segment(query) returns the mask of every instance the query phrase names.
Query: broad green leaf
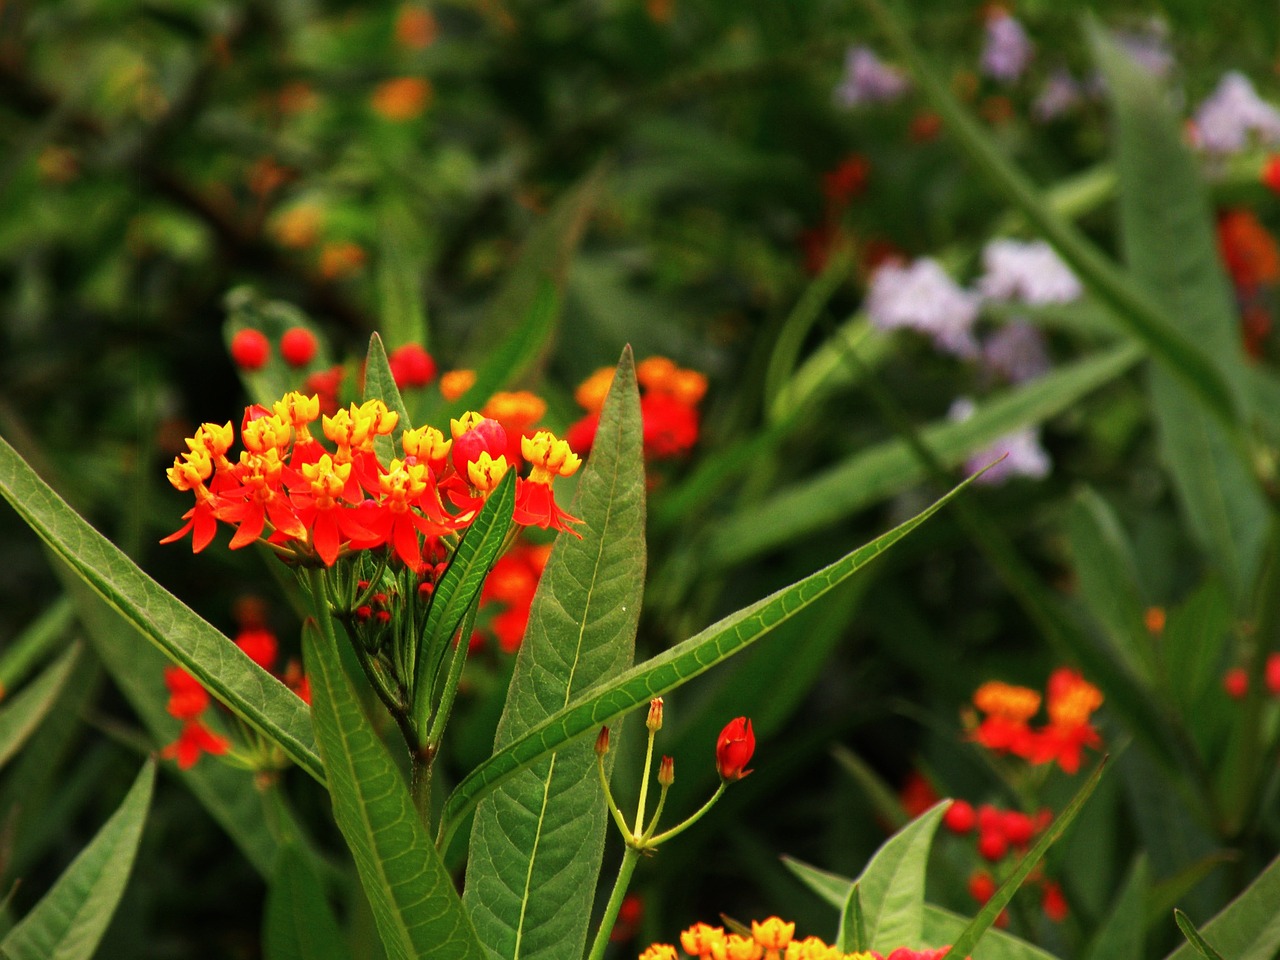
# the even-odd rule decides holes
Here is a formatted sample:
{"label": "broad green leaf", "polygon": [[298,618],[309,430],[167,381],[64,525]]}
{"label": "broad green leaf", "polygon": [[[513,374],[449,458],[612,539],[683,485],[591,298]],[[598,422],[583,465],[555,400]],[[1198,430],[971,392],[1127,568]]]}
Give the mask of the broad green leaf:
{"label": "broad green leaf", "polygon": [[591,733],[632,709],[683,684],[746,647],[844,581],[920,525],[972,481],[971,477],[913,518],[796,583],[726,617],[665,652],[589,690],[499,751],[464,778],[446,803],[442,834],[446,841],[481,798],[527,766],[561,748],[565,743]]}
{"label": "broad green leaf", "polygon": [[[1208,198],[1166,92],[1152,76],[1133,62],[1097,25],[1090,24],[1089,36],[1114,112],[1121,242],[1129,268],[1176,332],[1195,344],[1225,377],[1236,410],[1243,408],[1246,378],[1234,299],[1218,255]],[[1202,396],[1167,368],[1156,366],[1150,371],[1150,387],[1162,453],[1192,531],[1238,601],[1256,574],[1269,517],[1268,505],[1245,454]]]}
{"label": "broad green leaf", "polygon": [[[1235,960],[1273,960],[1280,948],[1280,912],[1276,908],[1280,901],[1280,858],[1276,858],[1251,882],[1248,887],[1199,931],[1225,957]],[[1168,956],[1168,960],[1194,960],[1197,954],[1195,948],[1188,942]]]}
{"label": "broad green leaf", "polygon": [[24,686],[21,691],[0,707],[0,767],[4,766],[35,731],[60,695],[81,651],[79,644],[73,644],[54,662],[44,669],[41,674]]}
{"label": "broad green leaf", "polygon": [[1135,561],[1123,530],[1109,505],[1094,490],[1086,488],[1078,492],[1071,507],[1068,524],[1075,570],[1080,586],[1080,592],[1090,611],[1104,627],[1114,650],[1133,674],[1150,684],[1153,679],[1153,650],[1151,638],[1145,626]]}
{"label": "broad green leaf", "polygon": [[[570,512],[581,517],[580,538],[561,533],[540,580],[494,742],[499,752],[559,714],[583,692],[612,679],[631,665],[643,591],[645,566],[645,478],[641,414],[630,348],[619,363]],[[595,771],[597,760],[591,742],[561,743],[554,753],[527,766],[479,803],[472,832],[464,902],[491,957],[507,960],[555,960],[583,953],[609,818]]]}
{"label": "broad green leaf", "polygon": [[[982,960],[1058,960],[1053,955],[1043,949],[998,929],[989,929],[984,936],[980,956]],[[968,919],[932,904],[926,904],[924,911],[924,933],[922,939],[926,944],[947,945],[957,940],[968,923]]]}
{"label": "broad green leaf", "polygon": [[1206,941],[1189,918],[1181,910],[1175,909],[1174,914],[1176,924],[1183,933],[1189,943],[1204,960],[1224,960],[1223,956]]}
{"label": "broad green leaf", "polygon": [[[782,857],[784,865],[811,890],[835,909],[840,910],[847,903],[854,884],[852,879],[817,868],[793,858]],[[970,920],[930,903],[924,903],[922,913],[923,922],[920,943],[940,946],[955,942]],[[983,940],[981,960],[1058,960],[1044,950],[999,930],[989,930]]]}
{"label": "broad green leaf", "polygon": [[1195,722],[1195,710],[1206,693],[1218,694],[1223,661],[1223,655],[1233,623],[1230,604],[1221,586],[1213,581],[1198,588],[1181,604],[1168,612],[1160,646],[1169,683],[1182,713]]}
{"label": "broad green leaf", "polygon": [[259,667],[225,636],[143,572],[135,563],[94,529],[33,472],[6,441],[0,438],[0,492],[60,559],[145,636],[191,674],[232,711],[275,742],[301,767],[318,780],[324,780],[305,704],[274,677]]}
{"label": "broad green leaf", "polygon": [[416,810],[405,781],[389,751],[367,718],[342,665],[332,622],[320,626],[309,620],[303,630],[305,664],[312,684],[314,722],[330,790],[335,819],[352,854],[389,960],[414,960],[426,956],[448,960],[480,960],[485,955],[445,867]]}
{"label": "broad green leaf", "polygon": [[962,107],[943,82],[937,78],[907,32],[881,0],[861,0],[898,55],[907,62],[923,95],[941,116],[953,138],[975,166],[1023,214],[1031,225],[1046,239],[1100,301],[1111,307],[1116,323],[1140,342],[1225,422],[1231,422],[1235,411],[1235,393],[1225,374],[1184,331],[1172,326],[1150,291],[1130,278],[1088,241],[1083,233],[1046,203],[1042,191],[1006,158],[989,134]]}
{"label": "broad green leaf", "polygon": [[[136,629],[131,623],[61,563],[59,572],[92,648],[114,682],[150,734],[157,748],[177,740],[182,724],[168,713],[163,670],[171,662]],[[271,822],[271,813],[264,805],[265,794],[255,786],[253,773],[207,759],[186,770],[172,770],[226,832],[261,876],[268,878],[275,862],[278,844]]]}
{"label": "broad green leaf", "polygon": [[[708,549],[708,559],[717,566],[737,563],[825,528],[864,507],[909,487],[923,477],[926,471],[906,441],[897,438],[867,449],[817,476],[801,482],[722,521]],[[920,437],[941,464],[950,467],[963,463],[967,456],[1005,435],[1029,425],[1039,423],[1066,410],[1090,392],[1122,375],[1140,359],[1142,352],[1132,345],[1124,345],[1062,367],[1043,377],[990,398],[970,418],[962,422],[942,421],[920,430]]]}
{"label": "broad green leaf", "polygon": [[385,464],[400,456],[399,439],[404,430],[413,427],[402,398],[389,367],[388,358],[380,336],[376,332],[371,335],[366,358],[364,396],[366,400],[379,399],[392,411],[398,415],[398,423],[391,434],[375,438],[375,448],[381,462]]}
{"label": "broad green leaf", "polygon": [[1112,908],[1098,928],[1083,960],[1128,960],[1144,956],[1147,925],[1147,902],[1150,892],[1150,876],[1145,856],[1139,854],[1120,893],[1112,898]]}
{"label": "broad green leaf", "polygon": [[988,901],[954,941],[951,952],[957,957],[968,956],[1007,905],[1022,884],[1039,863],[1049,848],[1066,831],[1098,784],[1106,767],[1107,757],[1102,761],[1082,785],[1075,795],[1008,875]]}
{"label": "broad green leaf", "polygon": [[914,946],[921,941],[923,930],[923,912],[927,863],[934,836],[950,800],[935,805],[888,839],[873,856],[858,879],[868,948],[887,953],[900,946]]}
{"label": "broad green leaf", "polygon": [[263,947],[265,960],[350,960],[351,956],[340,928],[326,900],[324,889],[304,854],[292,845],[281,846],[278,862],[267,891],[264,922]]}
{"label": "broad green leaf", "polygon": [[147,761],[118,809],[36,905],[0,942],[0,956],[8,960],[88,960],[92,957],[125,889],[137,850],[151,797],[155,778],[155,764]]}
{"label": "broad green leaf", "polygon": [[[414,689],[414,714],[424,741],[435,680],[435,670],[446,651],[454,650],[453,641],[467,613],[476,604],[487,575],[502,551],[512,524],[515,499],[515,470],[510,470],[464,533],[433,594],[424,629],[418,645],[413,677]],[[465,643],[459,643],[457,656],[465,656]]]}
{"label": "broad green leaf", "polygon": [[860,952],[868,950],[872,943],[867,929],[859,882],[855,882],[851,885],[842,911],[835,945],[841,950],[849,952]]}

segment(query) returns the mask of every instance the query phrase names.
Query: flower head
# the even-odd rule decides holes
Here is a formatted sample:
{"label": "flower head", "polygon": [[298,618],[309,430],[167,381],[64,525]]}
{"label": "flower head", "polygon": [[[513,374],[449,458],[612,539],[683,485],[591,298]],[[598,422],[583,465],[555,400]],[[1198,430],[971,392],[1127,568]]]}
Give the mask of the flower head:
{"label": "flower head", "polygon": [[988,76],[1001,81],[1010,82],[1019,78],[1025,70],[1033,55],[1033,47],[1020,22],[1006,11],[998,8],[986,19],[985,40],[980,61],[982,71]]}
{"label": "flower head", "polygon": [[980,292],[987,300],[1021,302],[1032,306],[1071,302],[1081,297],[1083,289],[1078,279],[1049,244],[1040,240],[1025,242],[1000,237],[989,242],[983,250],[984,275],[977,281]]}
{"label": "flower head", "polygon": [[837,103],[847,108],[874,103],[890,103],[899,99],[908,91],[910,83],[902,72],[882,62],[872,50],[864,46],[854,46],[847,49],[844,65],[844,74],[834,91],[834,97]]}
{"label": "flower head", "polygon": [[1242,73],[1232,70],[1223,76],[1214,91],[1201,104],[1193,117],[1196,143],[1208,153],[1226,155],[1237,153],[1246,148],[1252,139],[1268,147],[1280,143],[1280,110],[1260,98],[1250,80]]}
{"label": "flower head", "polygon": [[865,305],[869,318],[874,325],[885,330],[905,328],[915,330],[931,337],[938,348],[962,357],[971,358],[977,355],[978,347],[972,331],[979,309],[978,298],[954,282],[936,261],[930,258],[920,258],[908,266],[886,263],[878,268],[872,278]]}

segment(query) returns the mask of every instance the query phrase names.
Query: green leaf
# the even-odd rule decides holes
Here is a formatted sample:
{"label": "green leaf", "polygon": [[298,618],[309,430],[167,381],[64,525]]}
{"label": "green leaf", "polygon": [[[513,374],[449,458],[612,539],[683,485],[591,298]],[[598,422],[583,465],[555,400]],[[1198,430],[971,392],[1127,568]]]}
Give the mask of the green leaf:
{"label": "green leaf", "polygon": [[297,764],[318,780],[324,780],[305,704],[274,677],[259,667],[226,637],[143,572],[125,554],[98,533],[33,472],[4,439],[0,437],[0,492],[61,560],[152,642],[202,683],[218,699],[249,724],[280,745]]}
{"label": "green leaf", "polygon": [[[709,547],[707,559],[717,567],[737,563],[830,526],[862,508],[909,487],[925,476],[925,468],[904,439],[893,439],[861,452],[819,475],[795,485],[722,521]],[[1066,365],[1043,377],[988,399],[970,418],[962,422],[942,421],[920,430],[921,438],[943,466],[961,465],[969,454],[1016,430],[1043,421],[1071,407],[1090,392],[1122,375],[1140,359],[1142,352],[1130,344]]]}
{"label": "green leaf", "polygon": [[850,893],[856,883],[853,879],[818,868],[792,857],[784,855],[781,859],[784,865],[811,890],[826,902],[838,910],[843,911],[848,902]]}
{"label": "green leaf", "polygon": [[842,746],[838,745],[832,749],[832,754],[838,764],[846,770],[857,783],[877,816],[892,826],[895,831],[904,827],[911,821],[897,794],[885,781],[880,774],[853,752]]}
{"label": "green leaf", "polygon": [[679,686],[745,648],[845,580],[920,525],[972,481],[971,477],[913,518],[796,583],[726,617],[665,652],[588,691],[503,748],[465,777],[448,799],[444,812],[443,835],[446,840],[481,798],[522,769],[557,750],[567,742],[587,734],[649,700]]}
{"label": "green leaf", "polygon": [[[1280,947],[1280,913],[1275,909],[1280,900],[1280,858],[1276,858],[1251,882],[1249,886],[1208,923],[1203,926],[1203,934],[1211,940],[1221,954],[1234,960],[1273,960]],[[1168,960],[1194,960],[1197,950],[1190,944],[1185,944],[1168,956]]]}
{"label": "green leaf", "polygon": [[1106,757],[1082,785],[1068,805],[1061,811],[1032,847],[1021,859],[989,900],[955,940],[950,951],[957,957],[968,956],[1051,846],[1065,831],[1078,814],[1099,782],[1107,764]]}
{"label": "green leaf", "polygon": [[856,883],[861,891],[866,937],[870,948],[886,953],[900,946],[911,946],[920,942],[923,932],[923,911],[927,863],[934,836],[950,801],[936,804],[889,838],[872,857]]}
{"label": "green leaf", "polygon": [[1224,960],[1223,956],[1206,941],[1189,918],[1181,910],[1175,909],[1174,914],[1176,924],[1183,933],[1189,943],[1204,960]]}
{"label": "green leaf", "polygon": [[1085,956],[1085,960],[1131,960],[1145,955],[1147,920],[1147,901],[1150,894],[1150,873],[1145,855],[1138,855],[1122,890],[1112,898],[1112,909],[1100,925]]}
{"label": "green leaf", "polygon": [[848,952],[860,952],[868,950],[872,944],[866,926],[866,921],[862,906],[859,882],[854,882],[850,887],[849,892],[842,910],[836,945],[839,949]]}
{"label": "green leaf", "polygon": [[[583,692],[614,677],[631,665],[643,591],[645,566],[645,478],[641,413],[630,348],[621,357],[570,512],[582,517],[581,538],[560,534],[539,583],[494,742],[500,752],[560,713]],[[548,960],[581,955],[586,938],[609,818],[594,769],[597,762],[592,743],[560,743],[553,754],[528,765],[484,799],[475,812],[464,901],[490,956],[509,960]]]}
{"label": "green leaf", "polygon": [[352,854],[389,960],[415,960],[426,955],[446,960],[481,960],[484,954],[447,871],[414,806],[408,788],[389,751],[365,715],[357,695],[343,669],[331,621],[322,627],[309,619],[303,630],[305,664],[312,684],[315,729],[328,778],[335,819]]}
{"label": "green leaf", "polygon": [[[58,564],[64,585],[95,654],[147,730],[158,748],[177,740],[182,724],[168,713],[163,670],[171,662],[126,619],[63,564]],[[278,844],[264,802],[266,795],[254,785],[254,774],[218,762],[201,762],[186,770],[172,770],[215,820],[224,828],[250,863],[266,878],[275,864]]]}
{"label": "green leaf", "polygon": [[50,605],[9,643],[0,658],[0,703],[9,696],[11,692],[49,652],[62,645],[65,634],[73,619],[73,610],[68,598],[61,597]]}
{"label": "green leaf", "polygon": [[124,891],[136,854],[152,793],[155,776],[155,764],[147,761],[118,809],[36,905],[0,942],[0,956],[7,960],[88,960],[92,957]]}
{"label": "green leaf", "polygon": [[401,197],[386,199],[381,206],[379,219],[381,231],[377,275],[380,327],[392,349],[408,344],[416,344],[429,349],[429,331],[424,310],[420,268],[423,259],[417,233]]}
{"label": "green leaf", "polygon": [[413,713],[424,743],[435,678],[434,668],[447,651],[453,650],[453,641],[467,613],[477,602],[486,578],[505,545],[508,532],[512,526],[515,497],[515,471],[510,469],[465,532],[433,594],[424,629],[418,645],[413,677],[414,689]]}
{"label": "green leaf", "polygon": [[413,428],[410,418],[389,366],[388,358],[380,336],[376,332],[371,335],[366,359],[364,399],[380,399],[388,409],[398,414],[398,423],[390,435],[375,437],[375,449],[380,461],[386,465],[399,456],[399,439],[404,430]]}
{"label": "green leaf", "polygon": [[1093,489],[1085,488],[1078,492],[1071,507],[1068,524],[1075,570],[1080,583],[1080,592],[1090,611],[1105,628],[1111,647],[1132,673],[1151,684],[1154,670],[1152,645],[1144,621],[1144,606],[1141,600],[1135,561],[1123,530],[1109,505]]}
{"label": "green leaf", "polygon": [[[1235,409],[1243,409],[1247,379],[1233,294],[1220,262],[1207,195],[1193,159],[1183,143],[1182,128],[1166,92],[1149,73],[1141,69],[1096,24],[1090,23],[1088,34],[1114,110],[1121,242],[1130,269],[1174,331],[1197,346],[1224,377]],[[1216,415],[1220,410],[1170,369],[1155,366],[1150,372],[1150,387],[1162,453],[1194,535],[1238,601],[1252,582],[1261,556],[1269,515],[1268,504],[1236,435]]]}
{"label": "green leaf", "polygon": [[263,947],[265,960],[350,960],[351,956],[340,928],[326,900],[324,889],[303,853],[292,845],[281,846],[278,862],[267,892],[264,922]]}
{"label": "green leaf", "polygon": [[74,644],[0,709],[0,767],[4,766],[34,732],[60,695],[81,652],[80,644]]}
{"label": "green leaf", "polygon": [[862,1],[899,56],[907,62],[922,93],[943,119],[950,134],[982,175],[1022,212],[1101,302],[1112,308],[1115,322],[1140,342],[1225,422],[1230,422],[1235,412],[1235,394],[1224,373],[1184,332],[1172,326],[1148,290],[1130,278],[1088,241],[1083,233],[1044,201],[1043,191],[1005,157],[1000,148],[935,75],[905,29],[880,0]]}
{"label": "green leaf", "polygon": [[[983,937],[981,960],[1058,960],[1053,955],[1036,946],[998,929],[989,929]],[[932,904],[926,904],[924,910],[924,926],[923,943],[945,945],[956,941],[968,923],[968,919]]]}

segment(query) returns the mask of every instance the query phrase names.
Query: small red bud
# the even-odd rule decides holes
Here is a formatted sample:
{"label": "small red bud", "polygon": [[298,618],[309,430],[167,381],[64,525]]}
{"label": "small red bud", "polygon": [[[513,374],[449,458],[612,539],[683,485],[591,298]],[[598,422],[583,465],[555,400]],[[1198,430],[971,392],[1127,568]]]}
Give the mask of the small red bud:
{"label": "small red bud", "polygon": [[674,780],[674,762],[672,757],[664,755],[659,768],[658,777],[659,784],[663,787],[670,787]]}
{"label": "small red bud", "polygon": [[663,701],[661,697],[651,699],[648,716],[646,720],[646,726],[651,732],[655,732],[661,729],[663,721]]}
{"label": "small red bud", "polygon": [[241,369],[252,371],[262,368],[267,362],[270,356],[270,345],[265,335],[256,329],[242,329],[235,334],[231,341],[230,352],[233,360]]}
{"label": "small red bud", "polygon": [[943,820],[944,826],[953,833],[962,834],[969,832],[974,828],[977,820],[976,812],[970,803],[964,800],[954,800],[944,815]]}
{"label": "small red bud", "polygon": [[291,366],[297,368],[303,367],[310,363],[317,353],[317,343],[314,334],[308,329],[304,327],[295,327],[285,331],[280,342],[280,350],[282,358]]}
{"label": "small red bud", "polygon": [[1223,678],[1223,685],[1227,695],[1233,699],[1240,700],[1246,696],[1248,689],[1248,676],[1243,667],[1235,667],[1227,671]]}
{"label": "small red bud", "polygon": [[750,719],[742,716],[729,722],[719,735],[716,748],[716,766],[721,779],[725,781],[737,781],[752,772],[744,768],[750,761],[755,748],[755,739]]}
{"label": "small red bud", "polygon": [[606,726],[601,728],[596,741],[595,747],[595,751],[598,757],[604,757],[608,751],[610,736],[608,727]]}

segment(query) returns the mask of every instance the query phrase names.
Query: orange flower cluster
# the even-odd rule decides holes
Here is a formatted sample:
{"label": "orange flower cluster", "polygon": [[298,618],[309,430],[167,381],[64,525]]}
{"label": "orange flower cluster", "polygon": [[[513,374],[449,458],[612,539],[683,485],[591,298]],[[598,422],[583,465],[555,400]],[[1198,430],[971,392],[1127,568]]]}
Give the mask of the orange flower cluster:
{"label": "orange flower cluster", "polygon": [[[244,449],[234,461],[228,455],[235,439],[232,425],[203,424],[166,474],[174,488],[194,494],[197,503],[184,515],[186,525],[160,542],[174,542],[191,532],[196,553],[209,544],[220,521],[236,528],[229,547],[236,549],[261,540],[291,561],[331,566],[349,552],[385,547],[415,572],[424,570],[423,545],[466,528],[509,469],[528,463],[529,475],[516,478],[515,523],[565,530],[576,520],[556,505],[551,486],[557,476],[572,476],[581,463],[568,444],[545,430],[520,438],[520,461],[512,460],[508,433],[499,422],[472,411],[451,423],[452,439],[430,426],[401,432],[403,455],[383,464],[375,452],[375,442],[394,433],[399,417],[377,399],[321,416],[318,396],[293,392],[267,408],[257,404],[246,408],[239,435]],[[322,444],[309,429],[319,419],[330,446]],[[445,509],[446,499],[457,511]]]}
{"label": "orange flower cluster", "polygon": [[1227,210],[1219,216],[1217,226],[1219,251],[1235,288],[1240,307],[1245,351],[1252,357],[1259,358],[1272,328],[1272,304],[1276,290],[1280,283],[1280,250],[1275,239],[1253,212],[1246,210]]}
{"label": "orange flower cluster", "polygon": [[1100,747],[1101,739],[1090,722],[1093,713],[1103,702],[1103,693],[1070,668],[1059,668],[1049,677],[1046,694],[1049,723],[1034,729],[1029,723],[1041,707],[1041,695],[1036,690],[991,680],[978,688],[973,697],[974,704],[983,715],[983,719],[971,733],[971,738],[995,752],[1013,754],[1036,764],[1055,762],[1067,773],[1074,774],[1079,770],[1083,747]]}
{"label": "orange flower cluster", "polygon": [[[685,455],[693,446],[699,437],[700,419],[698,407],[708,388],[705,376],[695,371],[678,367],[673,361],[663,357],[651,357],[637,365],[636,374],[641,393],[644,451],[647,460],[673,459]],[[574,397],[587,414],[567,430],[566,438],[572,448],[580,454],[588,453],[593,443],[602,407],[612,381],[614,371],[612,367],[599,369],[579,385]]]}
{"label": "orange flower cluster", "polygon": [[503,652],[513,654],[520,648],[528,623],[532,600],[550,552],[550,545],[536,545],[517,543],[495,563],[482,588],[480,600],[481,609],[496,606],[501,608],[489,622],[488,627]]}
{"label": "orange flower cluster", "polygon": [[[752,921],[750,934],[732,932],[726,933],[723,928],[697,923],[680,934],[680,943],[686,956],[716,960],[940,960],[948,954],[949,946],[933,950],[918,950],[902,947],[894,950],[886,957],[874,951],[845,952],[813,935],[800,940],[795,938],[795,923],[771,917],[762,922]],[[639,955],[639,960],[679,960],[681,955],[672,944],[654,943]]]}

